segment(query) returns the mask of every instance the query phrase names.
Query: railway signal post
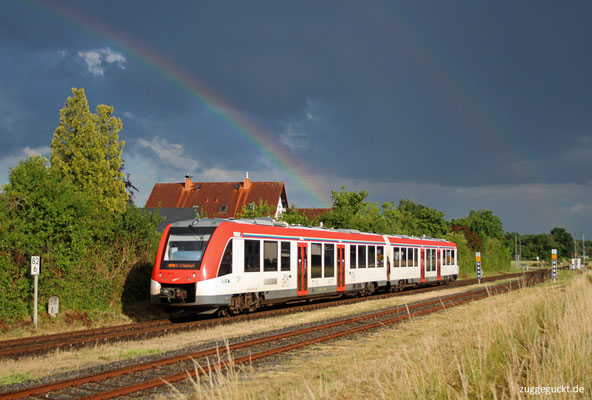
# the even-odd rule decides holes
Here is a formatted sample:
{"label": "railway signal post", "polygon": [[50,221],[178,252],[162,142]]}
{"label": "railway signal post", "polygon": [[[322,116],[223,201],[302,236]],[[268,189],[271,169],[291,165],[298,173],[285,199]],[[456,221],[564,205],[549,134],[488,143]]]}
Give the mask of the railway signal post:
{"label": "railway signal post", "polygon": [[40,256],[31,256],[31,274],[34,278],[34,297],[33,320],[35,328],[37,330],[38,298],[38,276],[40,272]]}
{"label": "railway signal post", "polygon": [[479,282],[480,285],[482,277],[481,262],[481,256],[480,252],[476,252],[476,270],[477,278]]}
{"label": "railway signal post", "polygon": [[552,249],[552,276],[554,283],[556,283],[557,273],[557,249]]}

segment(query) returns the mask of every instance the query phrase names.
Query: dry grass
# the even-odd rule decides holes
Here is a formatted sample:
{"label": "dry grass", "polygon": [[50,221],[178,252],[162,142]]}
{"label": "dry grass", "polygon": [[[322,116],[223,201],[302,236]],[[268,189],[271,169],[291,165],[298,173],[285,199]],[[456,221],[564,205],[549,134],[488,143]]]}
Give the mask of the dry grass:
{"label": "dry grass", "polygon": [[229,375],[217,374],[188,397],[203,399],[235,398],[242,399],[310,398],[315,399],[357,399],[361,398],[404,399],[515,399],[531,397],[521,392],[521,387],[582,386],[584,394],[557,394],[544,397],[559,398],[592,398],[592,312],[592,273],[577,276],[566,285],[548,284],[487,299],[403,324],[397,328],[387,328],[363,337],[318,346],[290,355],[290,360],[281,366],[254,373],[235,371]]}
{"label": "dry grass", "polygon": [[24,358],[16,361],[10,360],[0,360],[0,382],[8,382],[12,383],[30,379],[43,377],[58,373],[78,370],[143,355],[151,355],[179,349],[191,345],[197,345],[224,338],[230,339],[257,333],[262,333],[277,329],[325,320],[331,318],[380,309],[440,296],[461,292],[479,286],[475,285],[469,287],[445,289],[435,293],[423,293],[409,296],[370,301],[349,305],[334,307],[308,312],[304,312],[286,316],[239,323],[231,326],[220,326],[198,331],[167,335],[163,337],[140,341],[100,345],[91,348],[69,351],[57,351],[49,355]]}

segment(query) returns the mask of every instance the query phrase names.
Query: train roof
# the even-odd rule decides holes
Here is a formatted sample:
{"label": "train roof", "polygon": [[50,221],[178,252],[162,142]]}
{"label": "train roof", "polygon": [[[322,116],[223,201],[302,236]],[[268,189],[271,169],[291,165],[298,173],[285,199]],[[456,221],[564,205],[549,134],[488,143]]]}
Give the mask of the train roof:
{"label": "train roof", "polygon": [[331,232],[348,233],[366,235],[379,235],[394,238],[413,239],[449,242],[448,240],[440,238],[433,238],[425,235],[421,237],[395,234],[389,234],[369,232],[364,232],[354,229],[338,229],[322,227],[317,227],[305,226],[293,224],[289,224],[284,221],[280,221],[270,218],[238,219],[228,218],[230,219],[210,218],[203,218],[199,219],[187,220],[176,222],[171,224],[171,227],[186,227],[190,225],[194,227],[215,227],[226,222],[241,224],[279,227],[292,228],[323,232]]}

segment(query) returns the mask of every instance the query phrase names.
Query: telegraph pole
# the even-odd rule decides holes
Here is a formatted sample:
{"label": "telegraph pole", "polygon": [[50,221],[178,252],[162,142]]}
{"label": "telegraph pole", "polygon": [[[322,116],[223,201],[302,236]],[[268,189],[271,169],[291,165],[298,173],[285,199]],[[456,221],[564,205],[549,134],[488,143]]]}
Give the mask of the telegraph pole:
{"label": "telegraph pole", "polygon": [[584,265],[586,265],[586,242],[584,240],[584,232],[582,232],[582,257]]}
{"label": "telegraph pole", "polygon": [[[519,239],[519,261],[521,261],[521,236]],[[523,269],[523,273],[524,271],[524,269],[526,264],[525,263],[522,267]]]}
{"label": "telegraph pole", "polygon": [[517,269],[519,266],[519,260],[518,249],[517,242],[518,244],[517,234],[515,234],[515,259]]}

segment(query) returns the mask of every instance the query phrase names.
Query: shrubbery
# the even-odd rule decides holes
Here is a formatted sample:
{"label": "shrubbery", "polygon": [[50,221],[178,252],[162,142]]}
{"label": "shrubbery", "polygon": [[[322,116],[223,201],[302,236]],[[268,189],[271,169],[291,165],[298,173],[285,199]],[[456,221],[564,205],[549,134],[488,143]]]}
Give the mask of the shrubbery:
{"label": "shrubbery", "polygon": [[124,144],[118,137],[122,122],[112,115],[113,107],[98,105],[96,114],[90,112],[83,89],[73,89],[73,97],[69,98],[60,113],[60,123],[55,132],[51,147],[52,164],[39,155],[30,157],[11,170],[8,184],[3,187],[0,196],[0,320],[13,321],[30,314],[32,304],[33,280],[30,275],[30,256],[41,255],[41,273],[39,277],[39,300],[41,309],[51,295],[59,296],[61,309],[92,312],[121,309],[124,287],[133,292],[133,283],[126,282],[131,271],[151,263],[159,240],[157,229],[159,214],[145,214],[128,202],[120,155]]}
{"label": "shrubbery", "polygon": [[381,208],[378,204],[364,201],[368,194],[364,191],[356,192],[348,192],[343,187],[340,192],[332,191],[333,205],[332,211],[320,218],[327,227],[357,229],[361,231],[389,234],[401,234],[421,237],[425,235],[438,238],[444,238],[457,244],[460,274],[475,275],[475,252],[482,252],[482,268],[484,272],[506,269],[510,266],[511,257],[510,252],[500,240],[503,236],[502,221],[488,210],[471,211],[467,217],[449,222],[444,219],[444,213],[404,198],[397,204],[393,202],[384,203]]}
{"label": "shrubbery", "polygon": [[42,257],[39,291],[39,304],[44,304],[51,295],[59,296],[62,308],[83,311],[102,311],[120,306],[122,292],[127,275],[135,265],[152,261],[159,236],[157,232],[158,216],[143,213],[130,203],[122,214],[103,215],[96,211],[96,197],[82,190],[49,168],[45,159],[40,156],[34,156],[16,166],[10,173],[9,184],[5,186],[0,202],[0,320],[11,321],[30,314],[32,303],[32,279],[30,275],[30,257],[37,254]]}

